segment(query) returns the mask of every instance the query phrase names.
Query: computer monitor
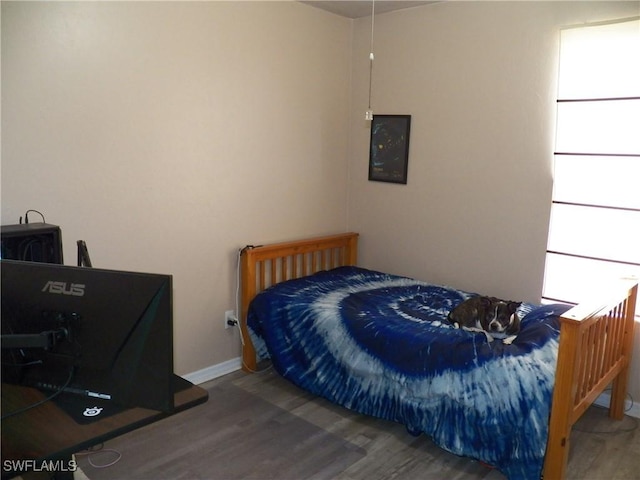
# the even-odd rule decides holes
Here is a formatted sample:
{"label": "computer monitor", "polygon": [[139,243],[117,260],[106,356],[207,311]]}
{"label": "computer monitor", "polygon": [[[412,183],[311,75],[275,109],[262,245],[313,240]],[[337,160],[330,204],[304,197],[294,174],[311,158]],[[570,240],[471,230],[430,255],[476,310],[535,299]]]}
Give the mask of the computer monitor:
{"label": "computer monitor", "polygon": [[174,408],[172,297],[172,276],[78,267],[42,263],[2,260],[0,264],[2,304],[2,381],[38,388],[46,392],[55,392],[63,388],[66,395],[85,397],[127,408],[140,407],[169,412]]}

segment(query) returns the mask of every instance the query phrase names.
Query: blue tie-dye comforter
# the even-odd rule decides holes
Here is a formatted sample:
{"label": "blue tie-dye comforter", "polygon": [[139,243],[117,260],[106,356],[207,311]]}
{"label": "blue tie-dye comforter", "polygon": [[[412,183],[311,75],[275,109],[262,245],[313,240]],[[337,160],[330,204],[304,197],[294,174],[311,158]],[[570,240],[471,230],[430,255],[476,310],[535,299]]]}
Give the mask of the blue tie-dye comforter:
{"label": "blue tie-dye comforter", "polygon": [[473,457],[496,467],[511,479],[540,479],[548,432],[548,424],[558,347],[559,325],[557,316],[568,308],[561,305],[539,307],[525,303],[520,307],[521,331],[512,345],[506,345],[499,339],[489,343],[484,335],[453,328],[445,319],[450,310],[472,294],[411,279],[352,267],[342,267],[300,279],[283,282],[257,295],[249,308],[248,323],[259,358],[270,357],[276,370],[283,376],[306,390],[359,412],[404,424],[411,433],[424,432],[443,448],[456,454]]}

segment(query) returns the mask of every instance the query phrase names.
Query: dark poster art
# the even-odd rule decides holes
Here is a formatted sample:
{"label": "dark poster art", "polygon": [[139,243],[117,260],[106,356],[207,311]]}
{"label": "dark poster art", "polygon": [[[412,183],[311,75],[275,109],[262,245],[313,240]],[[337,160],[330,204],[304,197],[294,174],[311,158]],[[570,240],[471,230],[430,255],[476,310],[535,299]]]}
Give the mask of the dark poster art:
{"label": "dark poster art", "polygon": [[411,115],[374,115],[371,126],[371,137],[369,171],[369,180],[405,184],[407,183],[407,173],[410,129]]}

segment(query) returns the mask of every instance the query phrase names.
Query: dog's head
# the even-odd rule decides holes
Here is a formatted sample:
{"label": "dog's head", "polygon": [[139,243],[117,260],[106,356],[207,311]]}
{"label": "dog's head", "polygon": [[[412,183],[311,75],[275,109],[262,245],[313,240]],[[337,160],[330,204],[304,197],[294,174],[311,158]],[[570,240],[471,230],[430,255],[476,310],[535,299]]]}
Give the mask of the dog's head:
{"label": "dog's head", "polygon": [[486,309],[484,311],[485,316],[482,322],[485,330],[489,332],[502,333],[510,335],[514,335],[518,333],[520,329],[520,320],[516,312],[521,303],[517,302],[501,300],[496,298],[485,298]]}

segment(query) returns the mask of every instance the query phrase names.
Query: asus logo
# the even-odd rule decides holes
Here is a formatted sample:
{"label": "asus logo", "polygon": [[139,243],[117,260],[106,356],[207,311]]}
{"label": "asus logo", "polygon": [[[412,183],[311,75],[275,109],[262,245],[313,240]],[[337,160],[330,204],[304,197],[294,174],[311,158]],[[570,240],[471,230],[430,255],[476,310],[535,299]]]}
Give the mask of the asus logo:
{"label": "asus logo", "polygon": [[66,282],[54,281],[48,281],[42,289],[42,292],[46,292],[54,294],[58,294],[76,296],[83,296],[85,292],[85,284],[77,284],[71,283],[69,286]]}

